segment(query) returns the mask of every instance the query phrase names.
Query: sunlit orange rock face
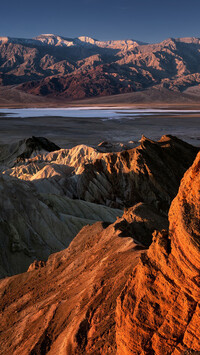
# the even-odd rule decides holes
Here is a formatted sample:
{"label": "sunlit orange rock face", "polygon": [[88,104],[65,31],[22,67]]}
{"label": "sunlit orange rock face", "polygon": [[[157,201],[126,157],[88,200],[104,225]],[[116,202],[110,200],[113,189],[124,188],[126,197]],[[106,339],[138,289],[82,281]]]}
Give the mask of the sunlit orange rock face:
{"label": "sunlit orange rock face", "polygon": [[86,354],[115,354],[116,350],[115,333],[115,317],[116,299],[120,294],[132,269],[137,263],[143,247],[132,239],[128,233],[124,237],[124,231],[128,228],[124,228],[122,237],[121,225],[125,226],[125,220],[119,218],[117,222],[107,227],[99,222],[91,226],[85,226],[72,242],[68,249],[50,256],[46,264],[37,262],[33,263],[29,268],[29,272],[2,280],[0,284],[1,301],[0,306],[0,354],[26,355],[31,354]]}
{"label": "sunlit orange rock face", "polygon": [[134,270],[118,300],[116,311],[116,337],[118,354],[188,354],[192,351],[200,351],[200,227],[200,154],[198,154],[193,166],[187,171],[181,183],[178,194],[172,203],[169,213],[169,231],[155,232],[152,244],[147,252],[143,253],[137,266]]}

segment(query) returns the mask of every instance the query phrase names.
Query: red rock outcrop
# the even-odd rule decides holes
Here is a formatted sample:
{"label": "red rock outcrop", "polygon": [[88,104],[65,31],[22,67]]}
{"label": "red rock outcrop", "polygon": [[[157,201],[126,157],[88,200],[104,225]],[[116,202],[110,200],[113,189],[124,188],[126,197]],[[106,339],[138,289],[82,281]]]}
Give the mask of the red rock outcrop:
{"label": "red rock outcrop", "polygon": [[183,179],[177,196],[172,203],[169,213],[169,231],[155,232],[152,243],[148,251],[142,254],[139,262],[129,279],[117,302],[116,315],[116,337],[118,354],[156,354],[161,355],[166,354],[189,354],[193,351],[200,351],[200,239],[200,155],[199,153],[193,165],[186,173]]}
{"label": "red rock outcrop", "polygon": [[[132,226],[138,222],[131,217],[139,218],[139,210],[135,216],[132,209],[130,213],[126,212],[125,219],[118,219],[116,223],[107,227],[99,222],[91,226],[84,227],[74,239],[68,249],[50,256],[46,264],[37,262],[29,267],[29,272],[9,278],[0,281],[0,292],[1,296],[0,311],[0,354],[8,353],[17,355],[40,354],[97,354],[101,353],[112,354],[116,353],[115,332],[115,317],[116,299],[120,294],[132,269],[137,264],[141,251],[145,249],[137,240],[137,236],[141,237],[144,231],[142,227],[139,233],[134,235],[135,241],[131,237],[128,231],[130,219],[132,222]],[[145,239],[147,233],[151,234],[151,228],[147,231],[148,225],[144,235]],[[142,212],[148,214],[148,210],[145,205]],[[123,233],[120,227],[123,223]],[[129,221],[125,222],[129,217]]]}

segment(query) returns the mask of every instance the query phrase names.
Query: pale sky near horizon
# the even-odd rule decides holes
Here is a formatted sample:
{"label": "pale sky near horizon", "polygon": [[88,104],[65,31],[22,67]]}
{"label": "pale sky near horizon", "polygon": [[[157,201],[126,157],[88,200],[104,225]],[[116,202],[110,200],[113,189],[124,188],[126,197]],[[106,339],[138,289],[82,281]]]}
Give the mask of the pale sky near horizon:
{"label": "pale sky near horizon", "polygon": [[199,15],[200,13],[200,0],[170,0],[166,1],[160,0],[68,0],[58,0],[54,1],[50,0],[11,0],[8,2],[1,0],[0,9],[0,36],[5,36],[31,38],[43,33],[52,33],[67,37],[77,37],[81,35],[86,35],[100,40],[119,39],[126,39],[130,38],[140,40],[146,42],[158,42],[170,37],[200,37]]}

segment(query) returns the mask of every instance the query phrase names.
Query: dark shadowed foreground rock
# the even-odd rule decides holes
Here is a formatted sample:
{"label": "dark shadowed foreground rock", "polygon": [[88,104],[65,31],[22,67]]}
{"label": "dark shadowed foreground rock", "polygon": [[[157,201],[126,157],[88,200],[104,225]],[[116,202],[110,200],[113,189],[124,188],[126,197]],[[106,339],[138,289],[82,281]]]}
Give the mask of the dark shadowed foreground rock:
{"label": "dark shadowed foreground rock", "polygon": [[35,192],[31,182],[19,180],[3,174],[0,178],[0,277],[8,276],[26,271],[30,264],[36,259],[43,260],[47,260],[50,254],[57,252],[66,248],[72,240],[84,225],[95,223],[97,221],[103,221],[109,223],[113,223],[117,217],[122,215],[123,211],[83,201],[70,199],[64,196],[58,196],[54,194],[48,194],[44,193],[40,194]]}
{"label": "dark shadowed foreground rock", "polygon": [[[50,256],[46,264],[36,262],[29,268],[29,272],[0,281],[1,302],[0,337],[1,348],[0,353],[19,354],[124,354],[188,354],[200,350],[200,281],[199,277],[200,263],[200,231],[199,227],[200,215],[200,153],[193,165],[184,176],[177,196],[172,204],[169,215],[169,231],[155,232],[153,241],[148,251],[144,249],[141,242],[148,239],[153,227],[150,222],[143,217],[148,215],[148,206],[139,205],[126,211],[123,217],[110,226],[100,223],[84,227],[66,250]],[[163,222],[157,219],[158,225]]]}

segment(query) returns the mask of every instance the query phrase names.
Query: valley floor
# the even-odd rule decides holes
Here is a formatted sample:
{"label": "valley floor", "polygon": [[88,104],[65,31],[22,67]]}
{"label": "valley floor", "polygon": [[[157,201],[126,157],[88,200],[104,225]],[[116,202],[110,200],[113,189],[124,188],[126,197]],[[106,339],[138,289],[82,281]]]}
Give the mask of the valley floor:
{"label": "valley floor", "polygon": [[84,118],[74,117],[41,117],[33,118],[7,117],[0,113],[0,144],[11,143],[32,136],[42,136],[47,138],[63,148],[70,148],[79,144],[86,144],[91,146],[95,146],[103,141],[114,142],[120,142],[124,143],[130,141],[137,146],[140,140],[142,135],[154,140],[158,140],[164,134],[174,135],[193,145],[199,146],[200,139],[199,135],[200,129],[200,113],[195,114],[183,113],[185,114],[171,115],[163,114],[148,116],[142,116],[134,117],[134,119],[126,118],[116,120],[105,120],[95,117]]}

